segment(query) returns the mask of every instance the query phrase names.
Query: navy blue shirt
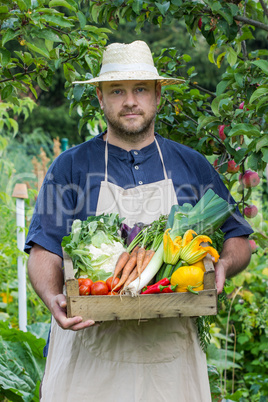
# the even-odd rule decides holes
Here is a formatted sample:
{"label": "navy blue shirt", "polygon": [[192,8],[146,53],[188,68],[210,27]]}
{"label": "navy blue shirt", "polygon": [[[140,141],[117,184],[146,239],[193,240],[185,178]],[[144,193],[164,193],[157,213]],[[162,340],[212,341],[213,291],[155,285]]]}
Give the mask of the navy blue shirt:
{"label": "navy blue shirt", "polygon": [[[61,243],[62,238],[70,233],[72,223],[74,219],[86,220],[89,215],[95,215],[101,182],[104,178],[105,168],[104,152],[105,146],[102,133],[90,140],[66,151],[59,155],[50,167],[39,193],[34,213],[26,240],[25,251],[29,252],[31,247],[35,243],[52,252],[62,256]],[[188,201],[194,206],[208,188],[212,188],[214,192],[231,203],[234,201],[218,174],[203,155],[188,147],[155,134],[161,150],[168,177],[172,179],[179,206]],[[156,144],[154,142],[140,150],[126,151],[118,147],[108,144],[108,180],[125,189],[158,181],[164,179],[163,167]],[[242,217],[237,208],[236,213],[226,221],[222,228],[225,234],[225,239],[238,236],[247,235],[253,232],[250,226]]]}

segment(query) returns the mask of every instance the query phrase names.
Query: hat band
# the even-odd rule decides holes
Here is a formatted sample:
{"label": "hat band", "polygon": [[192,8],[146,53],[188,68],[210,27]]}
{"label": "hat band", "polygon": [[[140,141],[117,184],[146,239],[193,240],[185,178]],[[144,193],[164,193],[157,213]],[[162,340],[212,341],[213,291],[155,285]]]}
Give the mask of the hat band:
{"label": "hat band", "polygon": [[130,72],[139,71],[145,71],[153,73],[157,75],[158,75],[157,69],[155,67],[145,63],[140,63],[124,64],[112,63],[108,63],[101,67],[100,74],[100,75],[105,73],[112,72],[117,72],[132,71]]}

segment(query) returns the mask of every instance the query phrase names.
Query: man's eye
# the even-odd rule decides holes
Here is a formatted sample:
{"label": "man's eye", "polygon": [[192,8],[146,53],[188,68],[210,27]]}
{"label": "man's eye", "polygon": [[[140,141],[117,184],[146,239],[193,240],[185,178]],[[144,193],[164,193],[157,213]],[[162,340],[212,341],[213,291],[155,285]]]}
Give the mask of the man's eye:
{"label": "man's eye", "polygon": [[121,93],[121,90],[117,89],[113,91],[114,92],[112,93],[117,95]]}
{"label": "man's eye", "polygon": [[141,87],[139,88],[137,88],[136,91],[140,93],[141,92],[145,91],[145,88]]}

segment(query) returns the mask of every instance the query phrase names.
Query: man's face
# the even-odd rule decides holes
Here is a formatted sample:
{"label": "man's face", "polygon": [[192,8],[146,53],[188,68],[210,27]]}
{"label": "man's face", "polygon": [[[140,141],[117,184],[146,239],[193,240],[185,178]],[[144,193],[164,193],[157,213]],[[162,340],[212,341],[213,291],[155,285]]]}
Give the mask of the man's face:
{"label": "man's face", "polygon": [[100,105],[104,112],[107,121],[108,131],[118,138],[135,143],[145,138],[154,131],[154,121],[161,94],[161,85],[153,81],[118,81],[114,82],[103,82],[101,89],[97,88],[97,94],[99,99]]}

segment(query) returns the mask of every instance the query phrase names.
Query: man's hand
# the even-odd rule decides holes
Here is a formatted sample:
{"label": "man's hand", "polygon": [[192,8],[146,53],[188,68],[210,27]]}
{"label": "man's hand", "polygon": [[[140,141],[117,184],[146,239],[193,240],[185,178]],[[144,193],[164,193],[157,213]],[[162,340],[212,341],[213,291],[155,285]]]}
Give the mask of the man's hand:
{"label": "man's hand", "polygon": [[224,242],[223,249],[221,253],[219,261],[215,265],[215,271],[216,283],[218,294],[220,294],[223,290],[226,278],[232,277],[239,273],[247,267],[250,261],[251,257],[251,250],[249,242],[247,237],[236,237],[234,238],[230,238]]}
{"label": "man's hand", "polygon": [[63,329],[67,329],[71,330],[76,331],[95,325],[95,322],[92,320],[88,320],[84,322],[82,322],[82,317],[78,316],[70,318],[67,318],[66,311],[67,304],[66,302],[66,298],[64,294],[60,294],[53,297],[52,296],[50,307],[52,315],[53,315],[59,326]]}
{"label": "man's hand", "polygon": [[29,277],[33,287],[37,294],[43,301],[51,312],[60,327],[62,328],[76,331],[94,325],[98,325],[92,320],[88,320],[82,323],[82,317],[78,316],[71,318],[67,318],[66,309],[67,305],[65,296],[63,293],[63,282],[62,257],[48,251],[39,245],[36,244],[32,247],[28,261],[28,269]]}

